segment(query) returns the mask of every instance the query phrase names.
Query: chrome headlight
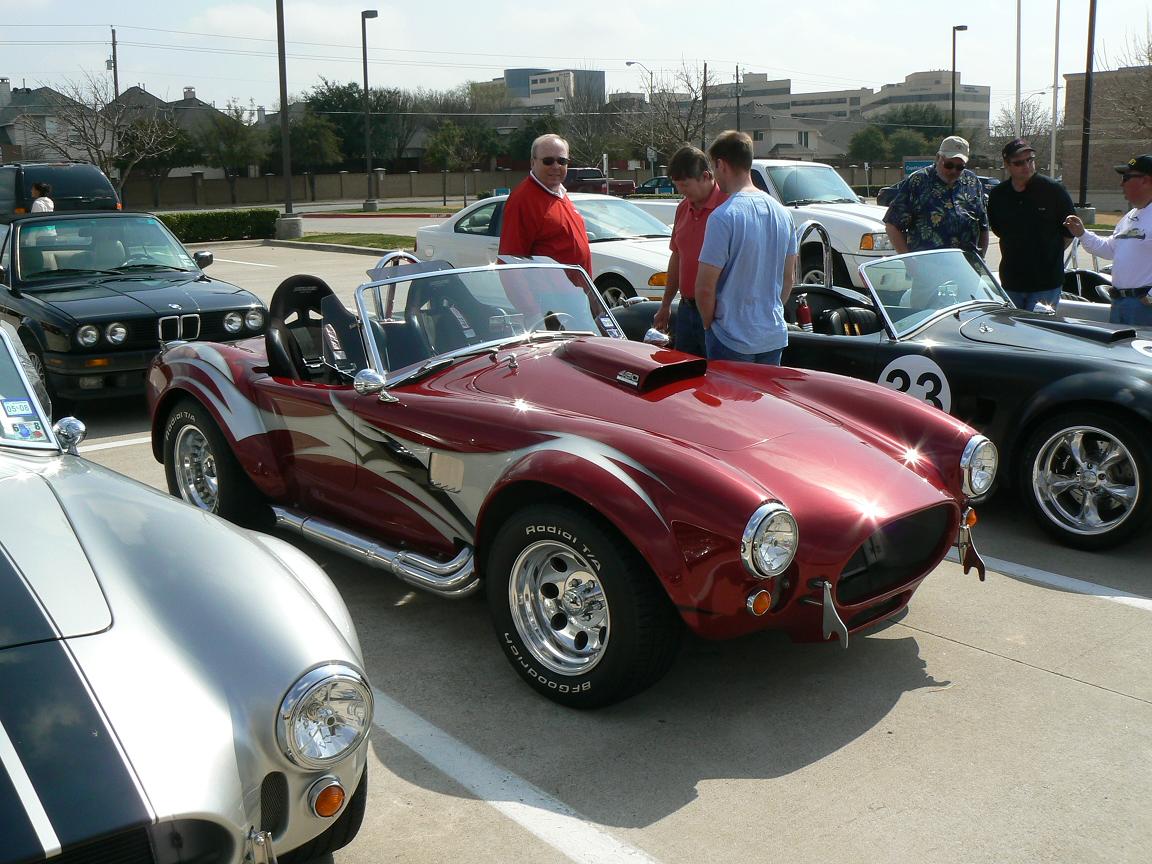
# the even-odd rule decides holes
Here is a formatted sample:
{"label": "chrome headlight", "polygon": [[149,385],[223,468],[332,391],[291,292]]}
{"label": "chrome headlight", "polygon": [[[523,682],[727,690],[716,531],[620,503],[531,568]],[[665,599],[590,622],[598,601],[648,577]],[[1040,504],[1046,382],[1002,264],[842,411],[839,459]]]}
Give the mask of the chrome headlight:
{"label": "chrome headlight", "polygon": [[859,248],[864,251],[883,251],[888,252],[895,251],[890,239],[885,232],[874,233],[866,234],[861,237]]}
{"label": "chrome headlight", "polygon": [[237,311],[227,312],[223,320],[225,330],[230,334],[236,334],[241,331],[243,324],[243,315]]}
{"label": "chrome headlight", "polygon": [[969,497],[979,497],[989,493],[995,479],[998,465],[998,451],[994,444],[986,437],[977,435],[968,441],[960,460],[962,479],[962,487],[965,495]]}
{"label": "chrome headlight", "polygon": [[128,330],[126,325],[120,322],[113,322],[106,327],[104,332],[107,340],[114,345],[119,345],[125,342],[128,334]]}
{"label": "chrome headlight", "polygon": [[252,330],[258,330],[262,328],[264,324],[264,314],[262,309],[256,308],[248,310],[244,317],[245,325]]}
{"label": "chrome headlight", "polygon": [[76,341],[83,347],[92,347],[98,343],[100,336],[100,329],[95,325],[87,324],[81,326],[76,332]]}
{"label": "chrome headlight", "polygon": [[798,527],[795,519],[786,506],[778,502],[769,502],[758,508],[749,521],[742,536],[741,553],[746,569],[757,578],[769,578],[779,575],[791,564],[798,548]]}
{"label": "chrome headlight", "polygon": [[295,764],[308,769],[323,769],[348,756],[364,739],[370,730],[373,711],[373,695],[363,675],[351,668],[343,665],[330,664],[308,672],[295,683],[282,702],[277,719],[277,740],[284,754]]}

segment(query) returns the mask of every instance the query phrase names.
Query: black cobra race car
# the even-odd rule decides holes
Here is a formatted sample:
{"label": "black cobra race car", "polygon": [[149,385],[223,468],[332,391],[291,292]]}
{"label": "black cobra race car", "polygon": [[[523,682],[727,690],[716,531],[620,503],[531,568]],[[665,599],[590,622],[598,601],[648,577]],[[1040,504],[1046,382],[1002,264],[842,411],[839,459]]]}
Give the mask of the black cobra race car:
{"label": "black cobra race car", "polygon": [[[1015,484],[1044,527],[1066,544],[1085,549],[1105,548],[1123,541],[1148,523],[1152,508],[1152,330],[1016,310],[979,257],[959,250],[939,250],[883,258],[861,266],[869,294],[834,286],[800,285],[786,306],[786,318],[795,323],[797,298],[804,297],[812,314],[812,332],[794,329],[782,361],[792,366],[840,373],[902,390],[961,419],[991,438],[1001,453],[1001,484]],[[658,303],[642,302],[614,312],[629,338],[643,339]]]}
{"label": "black cobra race car", "polygon": [[163,343],[179,340],[234,340],[264,333],[267,312],[255,294],[207,276],[202,269],[212,263],[212,253],[203,251],[191,256],[157,217],[147,214],[110,211],[103,213],[51,213],[21,216],[0,227],[0,318],[13,326],[55,401],[143,393],[146,370]]}

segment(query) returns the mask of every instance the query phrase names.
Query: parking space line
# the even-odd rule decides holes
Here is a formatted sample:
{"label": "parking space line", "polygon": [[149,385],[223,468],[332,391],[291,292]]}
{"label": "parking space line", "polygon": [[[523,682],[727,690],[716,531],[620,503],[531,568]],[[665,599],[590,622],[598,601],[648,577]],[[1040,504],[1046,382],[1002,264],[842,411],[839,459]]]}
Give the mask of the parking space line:
{"label": "parking space line", "polygon": [[276,269],[279,265],[274,265],[259,263],[243,261],[232,259],[227,259],[216,257],[213,261],[226,263],[269,268]]}
{"label": "parking space line", "polygon": [[375,688],[375,725],[412,750],[431,765],[572,861],[582,864],[656,864],[656,860],[640,850],[622,842],[585,820],[569,807],[518,776],[502,768]]}
{"label": "parking space line", "polygon": [[[983,556],[988,569],[1027,582],[1056,588],[1074,593],[1091,596],[1117,603],[1152,612],[1152,599],[1113,588],[1000,559]],[[948,553],[948,560],[958,563],[958,557],[955,548]]]}
{"label": "parking space line", "polygon": [[151,437],[136,438],[90,445],[86,444],[78,448],[82,454],[103,450],[150,443]]}

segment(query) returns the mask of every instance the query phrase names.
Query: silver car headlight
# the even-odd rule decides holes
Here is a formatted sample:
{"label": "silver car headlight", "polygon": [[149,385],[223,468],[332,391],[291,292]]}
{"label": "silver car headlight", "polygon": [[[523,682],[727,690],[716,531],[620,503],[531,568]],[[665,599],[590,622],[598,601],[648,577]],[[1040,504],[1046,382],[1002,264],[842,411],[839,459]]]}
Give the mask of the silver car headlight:
{"label": "silver car headlight", "polygon": [[861,238],[859,248],[863,251],[881,251],[888,252],[895,251],[891,241],[886,232],[864,234]]}
{"label": "silver car headlight", "polygon": [[92,347],[98,343],[100,336],[100,329],[95,325],[87,324],[81,326],[76,332],[76,341],[83,347]]}
{"label": "silver car headlight", "polygon": [[769,502],[758,508],[747,524],[742,537],[741,552],[746,569],[757,578],[771,578],[784,572],[794,559],[798,545],[798,527],[795,519],[786,506],[778,502]]}
{"label": "silver car headlight", "polygon": [[998,467],[998,451],[994,444],[984,436],[977,435],[970,439],[964,450],[960,460],[962,476],[962,488],[967,497],[979,497],[985,495],[991,490]]}
{"label": "silver car headlight", "polygon": [[126,325],[120,322],[114,322],[106,326],[104,333],[107,340],[114,345],[120,345],[125,342],[128,334],[128,330]]}
{"label": "silver car headlight", "polygon": [[223,320],[225,330],[230,334],[236,334],[240,332],[243,326],[243,315],[237,311],[227,312]]}
{"label": "silver car headlight", "polygon": [[262,328],[265,320],[263,310],[258,308],[249,309],[244,318],[245,325],[251,330],[258,330]]}
{"label": "silver car headlight", "polygon": [[277,719],[277,739],[282,750],[291,762],[307,769],[323,769],[347,757],[365,738],[371,727],[373,708],[372,691],[364,677],[351,667],[337,664],[329,664],[308,672],[295,683],[282,702]]}

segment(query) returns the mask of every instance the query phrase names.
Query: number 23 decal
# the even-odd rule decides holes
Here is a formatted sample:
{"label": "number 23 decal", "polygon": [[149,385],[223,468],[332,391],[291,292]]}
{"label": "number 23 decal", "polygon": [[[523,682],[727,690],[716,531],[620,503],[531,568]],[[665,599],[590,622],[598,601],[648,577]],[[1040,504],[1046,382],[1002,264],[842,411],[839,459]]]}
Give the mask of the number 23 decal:
{"label": "number 23 decal", "polygon": [[924,401],[945,412],[951,412],[951,390],[946,376],[941,368],[930,358],[914,355],[905,355],[892,360],[880,374],[878,382],[882,385],[908,394]]}

